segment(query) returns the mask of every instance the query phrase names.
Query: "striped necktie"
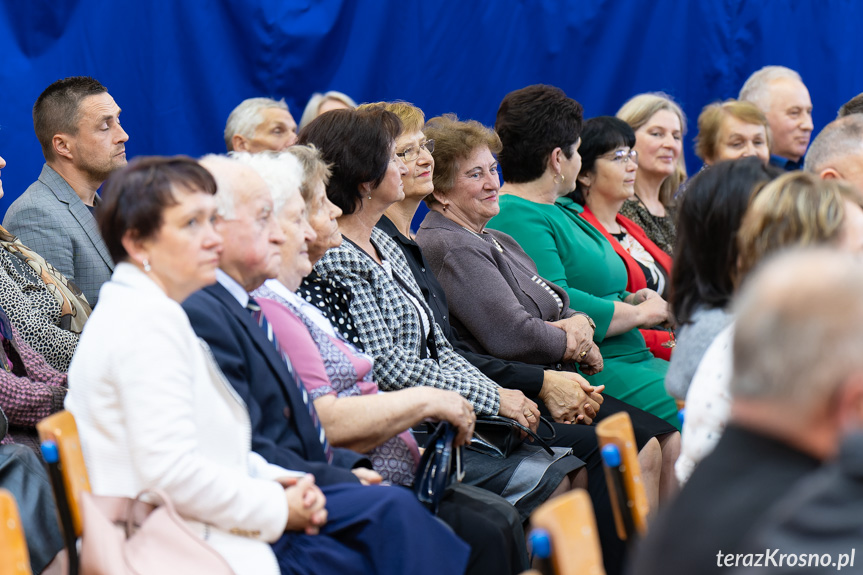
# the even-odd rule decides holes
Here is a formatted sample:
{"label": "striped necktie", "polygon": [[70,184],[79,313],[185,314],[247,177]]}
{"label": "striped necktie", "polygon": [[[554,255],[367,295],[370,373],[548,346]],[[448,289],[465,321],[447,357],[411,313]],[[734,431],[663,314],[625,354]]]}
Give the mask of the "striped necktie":
{"label": "striped necktie", "polygon": [[325,432],[321,424],[313,403],[310,399],[308,393],[299,376],[294,370],[291,361],[287,355],[282,349],[270,325],[256,301],[250,297],[246,308],[251,312],[253,318],[265,333],[268,339],[273,345],[277,352],[283,360],[288,370],[295,382],[312,421],[316,429],[328,462],[332,464],[333,456],[333,451],[326,437]]}

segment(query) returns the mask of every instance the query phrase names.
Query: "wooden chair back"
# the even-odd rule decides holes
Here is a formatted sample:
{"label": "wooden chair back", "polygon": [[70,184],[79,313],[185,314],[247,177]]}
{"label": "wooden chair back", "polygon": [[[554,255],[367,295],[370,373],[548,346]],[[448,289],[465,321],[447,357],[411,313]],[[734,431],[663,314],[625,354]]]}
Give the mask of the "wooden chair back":
{"label": "wooden chair back", "polygon": [[623,485],[627,501],[619,501],[612,486],[615,479],[612,471],[604,464],[618,536],[624,540],[628,539],[622,513],[630,513],[636,530],[642,537],[647,531],[647,525],[650,509],[642,479],[637,447],[629,414],[625,412],[619,412],[601,421],[595,426],[598,441],[601,448],[609,444],[615,444],[620,451],[621,459],[620,472],[623,476]]}
{"label": "wooden chair back", "polygon": [[8,490],[0,488],[0,575],[32,575],[28,549],[16,501],[13,496]]}
{"label": "wooden chair back", "polygon": [[81,503],[81,493],[84,491],[91,492],[90,483],[81,448],[77,427],[73,415],[67,411],[60,411],[40,421],[36,426],[41,441],[52,440],[57,444],[64,487],[75,532],[75,536],[80,537],[82,530]]}
{"label": "wooden chair back", "polygon": [[541,505],[531,514],[530,521],[532,527],[546,529],[551,540],[552,564],[555,575],[605,575],[594,510],[588,493],[582,489],[576,489],[548,501]]}

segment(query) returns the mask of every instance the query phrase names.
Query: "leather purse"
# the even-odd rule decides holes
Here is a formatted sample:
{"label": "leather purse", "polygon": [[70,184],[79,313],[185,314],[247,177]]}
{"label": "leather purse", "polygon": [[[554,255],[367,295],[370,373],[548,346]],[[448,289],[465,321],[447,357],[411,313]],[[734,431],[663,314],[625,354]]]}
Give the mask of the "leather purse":
{"label": "leather purse", "polygon": [[[80,558],[80,574],[85,575],[187,575],[191,573],[206,573],[210,575],[233,575],[233,571],[223,557],[192,531],[175,510],[169,498],[160,490],[144,491],[135,498],[99,496],[82,491],[82,532]],[[160,501],[158,505],[147,503],[140,499],[145,494]]]}
{"label": "leather purse", "polygon": [[543,438],[514,419],[497,415],[486,415],[477,417],[475,425],[473,438],[467,448],[498,459],[505,459],[520,447],[523,442],[522,433],[526,434],[542,447],[548,454],[553,456],[554,452],[547,442],[555,437],[555,430],[549,421],[544,417],[540,417],[540,424],[544,424],[550,430],[551,434]]}
{"label": "leather purse", "polygon": [[453,448],[453,442],[456,436],[456,428],[447,422],[440,422],[435,426],[428,439],[419,463],[414,481],[413,488],[418,500],[426,506],[433,514],[437,514],[439,505],[452,482],[460,482],[465,475],[462,466],[461,447]]}

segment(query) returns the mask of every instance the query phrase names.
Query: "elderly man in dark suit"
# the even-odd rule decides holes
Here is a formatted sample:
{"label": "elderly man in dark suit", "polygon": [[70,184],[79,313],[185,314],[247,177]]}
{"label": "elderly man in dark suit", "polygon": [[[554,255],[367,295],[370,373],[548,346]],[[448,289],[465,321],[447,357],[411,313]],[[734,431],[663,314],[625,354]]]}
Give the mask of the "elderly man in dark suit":
{"label": "elderly man in dark suit", "polygon": [[119,122],[120,109],[102,84],[90,77],[69,77],[53,83],[38,97],[33,109],[34,127],[46,161],[39,178],[7,209],[3,225],[81,289],[91,304],[95,305],[101,285],[111,277],[114,265],[99,232],[92,213],[99,200],[97,191],[113,170],[126,164],[125,142],[129,139]]}
{"label": "elderly man in dark suit", "polygon": [[[279,247],[286,239],[273,213],[273,203],[265,182],[250,168],[230,158],[211,156],[201,162],[216,178],[219,217],[215,227],[225,240],[216,284],[192,295],[182,304],[197,334],[206,341],[226,378],[247,406],[252,426],[251,448],[271,463],[314,474],[327,499],[328,521],[320,531],[336,538],[358,554],[355,572],[400,574],[417,570],[426,573],[439,572],[435,562],[445,561],[444,571],[464,572],[469,547],[450,533],[440,531],[434,520],[409,491],[391,487],[358,485],[360,481],[372,482],[380,476],[363,466],[366,458],[348,450],[330,447],[291,367],[283,355],[277,352],[266,320],[248,293],[276,273],[280,260]],[[442,547],[453,553],[444,559],[435,555]]]}
{"label": "elderly man in dark suit", "polygon": [[322,442],[318,428],[310,415],[290,368],[253,316],[255,304],[248,294],[277,272],[280,261],[279,247],[286,239],[272,212],[272,199],[264,181],[251,169],[232,159],[210,155],[201,162],[214,175],[218,185],[217,200],[220,204],[219,230],[226,242],[217,274],[218,283],[192,295],[183,305],[197,334],[209,344],[223,373],[248,406],[252,420],[254,450],[274,464],[313,473],[322,485],[375,479],[363,456],[346,449],[331,448]]}
{"label": "elderly man in dark suit", "polygon": [[[272,201],[263,181],[252,169],[233,159],[211,156],[201,161],[216,177],[221,216],[217,226],[225,241],[217,283],[191,296],[183,305],[197,334],[208,343],[221,369],[248,406],[252,422],[254,450],[273,463],[313,473],[329,499],[332,494],[328,487],[345,489],[344,483],[365,493],[351,493],[352,498],[410,498],[408,509],[413,509],[415,501],[411,492],[399,487],[359,487],[356,482],[378,483],[381,476],[363,465],[371,465],[366,458],[349,450],[330,447],[324,433],[302,396],[303,392],[285,358],[268,337],[268,321],[256,321],[255,302],[248,294],[278,272],[280,261],[280,247],[285,238],[271,213]],[[467,574],[521,572],[518,539],[524,536],[516,514],[507,502],[490,493],[475,494],[476,488],[465,486],[441,503],[440,518],[472,546]],[[404,524],[398,537],[411,539],[419,534],[415,525]],[[391,549],[399,548],[392,535],[388,538]],[[328,505],[331,519],[339,509]],[[510,514],[516,518],[515,529],[508,521]]]}
{"label": "elderly man in dark suit", "polygon": [[[744,559],[756,542],[750,530],[778,505],[782,515],[800,518],[797,536],[809,534],[812,542],[834,538],[851,535],[859,542],[859,513],[856,532],[848,527],[848,514],[831,517],[825,512],[837,505],[826,490],[820,502],[800,485],[825,461],[836,458],[843,436],[863,426],[863,329],[863,302],[859,292],[863,279],[863,267],[858,256],[822,249],[784,254],[765,264],[747,283],[736,306],[737,321],[734,335],[731,421],[712,453],[701,462],[675,501],[657,518],[632,564],[634,575],[678,573],[695,574],[723,572],[735,567],[754,567]],[[789,544],[780,553],[815,552],[797,544],[803,537],[773,538],[768,530],[765,542]],[[823,547],[821,553],[834,552],[838,546]],[[859,491],[850,488],[848,497],[856,497]],[[804,510],[821,510],[808,516]]]}

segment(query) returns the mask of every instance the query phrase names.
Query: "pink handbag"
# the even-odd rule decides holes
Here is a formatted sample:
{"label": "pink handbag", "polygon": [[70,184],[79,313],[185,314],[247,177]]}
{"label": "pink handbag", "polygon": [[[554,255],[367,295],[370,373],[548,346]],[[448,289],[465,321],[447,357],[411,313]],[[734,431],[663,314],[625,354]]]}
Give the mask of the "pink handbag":
{"label": "pink handbag", "polygon": [[[232,569],[222,556],[195,534],[177,513],[168,497],[160,490],[141,492],[136,498],[98,496],[82,491],[82,521],[83,525],[80,558],[80,574],[85,575],[188,575],[194,573],[206,573],[210,575],[234,575]],[[158,506],[140,500],[143,494],[161,502]]]}

